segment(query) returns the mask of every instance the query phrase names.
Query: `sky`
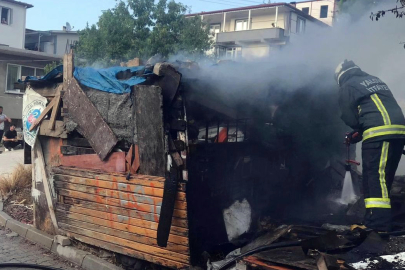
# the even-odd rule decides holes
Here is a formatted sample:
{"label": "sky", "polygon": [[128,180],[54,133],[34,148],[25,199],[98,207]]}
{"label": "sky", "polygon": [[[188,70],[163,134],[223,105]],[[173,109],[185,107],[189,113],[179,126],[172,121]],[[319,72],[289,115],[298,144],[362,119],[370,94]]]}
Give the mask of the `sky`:
{"label": "sky", "polygon": [[[103,10],[106,10],[115,6],[117,0],[19,0],[33,5],[35,6],[27,11],[27,21],[26,26],[28,29],[39,30],[62,30],[62,27],[66,25],[66,21],[75,28],[72,30],[79,30],[84,29],[87,23],[92,24],[96,23]],[[265,0],[176,0],[176,2],[181,2],[190,7],[192,13],[206,11],[246,6],[258,4],[262,4]]]}

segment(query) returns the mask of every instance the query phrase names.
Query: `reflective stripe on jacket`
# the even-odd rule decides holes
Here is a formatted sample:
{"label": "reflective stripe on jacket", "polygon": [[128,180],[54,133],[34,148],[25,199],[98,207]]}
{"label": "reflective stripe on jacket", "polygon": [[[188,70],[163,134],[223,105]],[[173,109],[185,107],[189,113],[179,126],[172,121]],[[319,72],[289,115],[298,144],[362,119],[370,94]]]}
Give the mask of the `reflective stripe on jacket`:
{"label": "reflective stripe on jacket", "polygon": [[339,102],[342,114],[342,120],[351,128],[363,131],[363,141],[377,141],[393,139],[405,139],[405,119],[401,109],[387,85],[378,78],[370,75],[364,72],[356,66],[346,70],[347,72],[343,71],[339,78],[340,91],[339,94]]}

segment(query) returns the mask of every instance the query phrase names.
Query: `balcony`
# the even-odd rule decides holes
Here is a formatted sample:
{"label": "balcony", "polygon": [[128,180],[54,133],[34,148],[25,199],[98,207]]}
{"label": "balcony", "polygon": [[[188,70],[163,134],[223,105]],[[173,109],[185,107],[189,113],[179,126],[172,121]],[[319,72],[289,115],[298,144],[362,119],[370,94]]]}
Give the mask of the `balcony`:
{"label": "balcony", "polygon": [[225,45],[228,44],[245,44],[264,43],[268,43],[280,41],[285,39],[284,33],[284,29],[278,28],[266,28],[264,29],[247,30],[239,31],[225,32],[217,33],[216,38],[216,43]]}

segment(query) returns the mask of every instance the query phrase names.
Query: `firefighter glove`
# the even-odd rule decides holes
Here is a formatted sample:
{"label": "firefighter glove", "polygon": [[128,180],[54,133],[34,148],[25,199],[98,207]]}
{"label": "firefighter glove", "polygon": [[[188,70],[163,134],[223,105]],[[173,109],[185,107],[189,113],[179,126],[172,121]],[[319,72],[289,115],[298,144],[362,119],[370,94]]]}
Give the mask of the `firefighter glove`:
{"label": "firefighter glove", "polygon": [[346,143],[349,144],[355,144],[363,140],[362,133],[360,130],[353,130],[352,132],[348,132],[346,135]]}

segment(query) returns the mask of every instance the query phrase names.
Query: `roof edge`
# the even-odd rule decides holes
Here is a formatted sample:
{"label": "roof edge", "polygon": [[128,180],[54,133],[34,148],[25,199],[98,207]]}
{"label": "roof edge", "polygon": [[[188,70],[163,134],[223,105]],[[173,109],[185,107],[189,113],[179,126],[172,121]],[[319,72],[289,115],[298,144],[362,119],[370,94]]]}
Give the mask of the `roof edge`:
{"label": "roof edge", "polygon": [[284,6],[293,10],[298,14],[301,16],[306,18],[313,22],[325,27],[330,27],[329,25],[321,21],[314,17],[303,12],[295,6],[291,4],[282,2],[284,3],[261,4],[259,5],[248,6],[236,8],[227,9],[211,11],[209,12],[205,12],[189,14],[185,15],[187,17],[200,16],[204,15],[219,14],[228,12],[241,11],[252,9],[256,9],[265,8],[271,7]]}
{"label": "roof edge", "polygon": [[19,1],[13,0],[0,0],[0,2],[7,2],[13,4],[20,5],[26,7],[28,10],[28,8],[32,8],[35,7],[31,4]]}
{"label": "roof edge", "polygon": [[3,54],[20,56],[32,58],[47,60],[52,61],[57,61],[61,59],[62,59],[62,57],[57,55],[49,54],[41,52],[26,50],[27,49],[22,49],[5,46],[0,46],[0,54]]}

